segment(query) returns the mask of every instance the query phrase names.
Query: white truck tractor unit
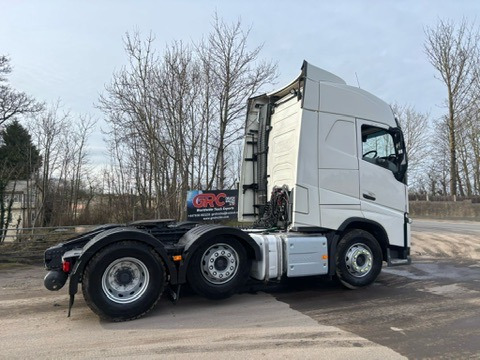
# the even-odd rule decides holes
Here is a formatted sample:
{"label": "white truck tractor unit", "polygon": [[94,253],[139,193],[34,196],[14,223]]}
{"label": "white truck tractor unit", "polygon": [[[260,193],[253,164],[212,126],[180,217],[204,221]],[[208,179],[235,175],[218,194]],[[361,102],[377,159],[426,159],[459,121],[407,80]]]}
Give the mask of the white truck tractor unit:
{"label": "white truck tractor unit", "polygon": [[241,177],[239,187],[239,221],[251,223],[247,229],[218,225],[162,220],[140,221],[122,225],[105,225],[50,248],[45,253],[45,265],[48,271],[44,283],[49,290],[60,290],[69,278],[70,310],[80,283],[87,305],[101,317],[113,321],[131,320],[142,316],[154,307],[166,288],[177,301],[181,285],[187,284],[200,295],[215,299],[229,297],[244,287],[247,281],[259,282],[278,281],[283,278],[325,275],[338,278],[347,288],[364,287],[376,280],[384,260],[388,266],[410,264],[410,226],[406,180],[407,159],[402,132],[389,106],[380,99],[361,89],[349,86],[340,78],[304,61],[299,77],[278,91],[254,97],[248,100]]}

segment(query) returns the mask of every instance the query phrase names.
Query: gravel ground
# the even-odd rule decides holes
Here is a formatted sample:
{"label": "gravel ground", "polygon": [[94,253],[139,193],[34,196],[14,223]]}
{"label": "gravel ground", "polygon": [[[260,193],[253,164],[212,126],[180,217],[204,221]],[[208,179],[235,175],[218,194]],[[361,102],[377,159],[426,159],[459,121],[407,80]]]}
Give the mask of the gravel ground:
{"label": "gravel ground", "polygon": [[[88,309],[80,294],[76,299],[71,318],[66,317],[68,298],[65,288],[58,292],[50,292],[43,288],[42,279],[45,273],[42,267],[29,265],[4,268],[0,263],[0,359],[44,358],[107,358],[111,357],[146,358],[178,358],[187,356],[212,359],[228,357],[242,359],[248,357],[275,359],[284,358],[315,359],[325,357],[332,359],[341,359],[353,357],[357,359],[392,359],[403,358],[399,354],[384,346],[333,326],[327,326],[319,319],[314,320],[266,293],[236,295],[230,299],[217,302],[206,300],[196,296],[183,297],[176,306],[163,299],[154,311],[144,318],[130,322],[110,323],[101,321]],[[480,259],[480,243],[477,235],[452,236],[423,231],[413,232],[412,251],[415,257],[424,258],[468,256],[472,259]]]}
{"label": "gravel ground", "polygon": [[78,296],[70,319],[66,317],[68,298],[64,289],[57,293],[48,291],[42,287],[43,268],[34,266],[28,266],[9,270],[0,270],[0,359],[79,358],[182,358],[186,357],[212,359],[222,358],[243,359],[248,357],[272,359],[289,358],[315,359],[325,357],[332,359],[343,359],[351,357],[358,359],[398,359],[403,357],[388,348],[332,326],[325,326],[278,301],[271,295],[263,293],[238,295],[220,302],[209,301],[196,296],[186,296],[176,306],[167,301],[161,301],[155,310],[142,319],[120,323],[111,323],[100,321],[85,304],[82,298]]}

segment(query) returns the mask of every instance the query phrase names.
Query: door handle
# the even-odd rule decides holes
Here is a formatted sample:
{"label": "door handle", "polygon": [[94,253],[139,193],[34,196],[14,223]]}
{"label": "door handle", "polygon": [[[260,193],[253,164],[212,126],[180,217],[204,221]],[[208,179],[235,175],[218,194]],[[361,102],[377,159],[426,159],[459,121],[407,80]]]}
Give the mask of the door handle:
{"label": "door handle", "polygon": [[368,200],[375,201],[376,199],[375,194],[371,193],[365,194],[367,193],[363,193],[363,197]]}

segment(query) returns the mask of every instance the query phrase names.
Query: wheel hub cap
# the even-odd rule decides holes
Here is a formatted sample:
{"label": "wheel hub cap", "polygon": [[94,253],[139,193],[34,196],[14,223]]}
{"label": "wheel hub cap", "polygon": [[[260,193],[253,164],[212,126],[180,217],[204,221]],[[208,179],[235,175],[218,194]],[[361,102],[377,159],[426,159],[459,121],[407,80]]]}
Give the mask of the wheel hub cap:
{"label": "wheel hub cap", "polygon": [[216,244],[208,248],[203,254],[201,266],[202,274],[207,281],[214,284],[223,284],[231,280],[237,272],[239,260],[237,252],[229,245],[221,243],[223,244]]}
{"label": "wheel hub cap", "polygon": [[223,257],[218,257],[214,262],[214,266],[218,271],[222,271],[226,269],[228,265],[228,259],[222,256]]}
{"label": "wheel hub cap", "polygon": [[132,279],[133,281],[135,275],[127,268],[127,269],[120,269],[116,275],[116,279],[115,279],[118,284],[125,286],[132,282]]}
{"label": "wheel hub cap", "polygon": [[139,299],[145,292],[148,286],[149,280],[149,271],[143,262],[138,259],[129,257],[114,260],[105,270],[102,277],[102,289],[107,298],[116,303],[124,304],[133,302]]}
{"label": "wheel hub cap", "polygon": [[345,261],[348,272],[352,275],[356,277],[362,277],[367,275],[371,271],[373,262],[373,255],[369,247],[364,244],[358,243],[351,246],[347,251],[345,257]]}

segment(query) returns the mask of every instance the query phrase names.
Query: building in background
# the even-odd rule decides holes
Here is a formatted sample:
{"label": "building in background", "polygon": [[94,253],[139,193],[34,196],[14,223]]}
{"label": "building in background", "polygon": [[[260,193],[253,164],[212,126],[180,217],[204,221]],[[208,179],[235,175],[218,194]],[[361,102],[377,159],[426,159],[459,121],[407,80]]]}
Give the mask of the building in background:
{"label": "building in background", "polygon": [[[31,227],[35,216],[35,207],[37,194],[34,184],[31,180],[19,180],[17,181],[10,181],[6,188],[4,202],[5,209],[8,210],[10,199],[14,199],[13,200],[10,212],[10,220],[5,228],[5,241],[7,242],[15,240],[19,229],[27,227]],[[4,216],[8,216],[8,211]]]}

